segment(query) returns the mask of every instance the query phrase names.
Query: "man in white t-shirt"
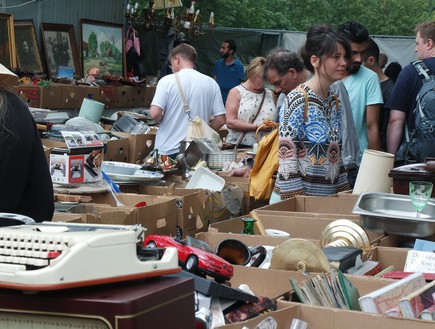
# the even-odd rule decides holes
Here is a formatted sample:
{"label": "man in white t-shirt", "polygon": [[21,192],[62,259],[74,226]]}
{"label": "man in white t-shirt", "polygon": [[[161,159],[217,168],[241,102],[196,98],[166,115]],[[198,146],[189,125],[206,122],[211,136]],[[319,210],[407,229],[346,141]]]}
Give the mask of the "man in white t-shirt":
{"label": "man in white t-shirt", "polygon": [[187,133],[189,117],[185,110],[182,98],[180,94],[175,75],[176,73],[180,80],[181,86],[190,109],[190,114],[191,118],[199,117],[204,121],[209,123],[210,127],[217,131],[225,124],[225,110],[219,86],[214,79],[195,70],[197,55],[195,48],[187,44],[181,44],[171,50],[169,57],[174,74],[168,75],[159,80],[154,97],[151,104],[150,113],[152,119],[161,123],[157,133],[155,143],[155,148],[158,149],[160,154],[171,156],[173,158],[178,154],[180,146],[180,142],[185,139]]}

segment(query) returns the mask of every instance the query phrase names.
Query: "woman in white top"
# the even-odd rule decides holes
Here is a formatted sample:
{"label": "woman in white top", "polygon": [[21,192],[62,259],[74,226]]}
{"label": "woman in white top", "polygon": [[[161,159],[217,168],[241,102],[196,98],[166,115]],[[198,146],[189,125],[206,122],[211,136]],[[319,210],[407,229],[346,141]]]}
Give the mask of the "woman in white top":
{"label": "woman in white top", "polygon": [[[271,90],[265,88],[263,76],[264,72],[265,58],[261,57],[256,57],[250,63],[247,70],[247,80],[239,85],[230,90],[226,103],[226,124],[229,130],[226,142],[229,144],[235,144],[239,147],[248,147],[257,142],[256,137],[256,130],[266,120],[277,121],[278,112],[275,103],[274,95]],[[270,130],[270,127],[262,127],[259,135],[259,139]]]}

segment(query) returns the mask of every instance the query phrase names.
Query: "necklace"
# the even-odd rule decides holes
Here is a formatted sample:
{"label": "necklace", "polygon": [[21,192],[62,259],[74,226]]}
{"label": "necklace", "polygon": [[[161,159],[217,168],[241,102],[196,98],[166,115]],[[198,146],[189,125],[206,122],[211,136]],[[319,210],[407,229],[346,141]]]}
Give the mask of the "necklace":
{"label": "necklace", "polygon": [[260,89],[262,90],[257,90],[249,88],[242,83],[241,82],[241,86],[247,90],[257,94],[260,94],[264,92],[265,90],[265,88]]}

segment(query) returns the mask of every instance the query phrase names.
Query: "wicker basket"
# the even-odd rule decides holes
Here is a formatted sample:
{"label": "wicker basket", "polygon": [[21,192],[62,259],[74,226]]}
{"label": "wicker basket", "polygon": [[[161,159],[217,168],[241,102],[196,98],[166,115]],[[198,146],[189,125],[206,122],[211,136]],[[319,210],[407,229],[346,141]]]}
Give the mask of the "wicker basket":
{"label": "wicker basket", "polygon": [[208,167],[211,169],[222,169],[223,166],[225,162],[235,162],[237,157],[237,151],[235,151],[227,150],[220,153],[207,154],[207,159]]}

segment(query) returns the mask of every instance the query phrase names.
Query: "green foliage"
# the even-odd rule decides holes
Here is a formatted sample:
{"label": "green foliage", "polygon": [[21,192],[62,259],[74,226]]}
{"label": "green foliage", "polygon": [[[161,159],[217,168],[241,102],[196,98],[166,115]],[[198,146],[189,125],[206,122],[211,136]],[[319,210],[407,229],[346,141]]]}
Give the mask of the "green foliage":
{"label": "green foliage", "polygon": [[89,57],[94,58],[92,57],[96,57],[98,46],[97,36],[96,35],[94,31],[93,31],[89,34],[88,41],[88,49]]}
{"label": "green foliage", "polygon": [[[434,11],[435,7],[435,0],[366,0],[362,1],[348,0],[196,0],[195,9],[199,9],[203,17],[203,23],[207,24],[210,11],[214,12],[216,26],[226,27],[305,31],[312,25],[318,23],[326,23],[334,27],[338,27],[342,23],[348,20],[354,20],[360,22],[368,28],[370,34],[379,35],[390,35],[413,36],[415,26],[419,23],[435,19]],[[148,8],[149,0],[137,0],[141,8]],[[184,6],[190,6],[190,0],[184,0]]]}
{"label": "green foliage", "polygon": [[[381,35],[390,35],[413,36],[415,26],[419,23],[434,19],[435,0],[366,0],[362,1],[348,0],[232,0],[197,0],[195,8],[200,10],[204,18],[204,24],[208,22],[209,12],[214,11],[216,26],[227,27],[306,31],[312,25],[318,23],[326,23],[334,27],[338,27],[342,23],[348,20],[354,20],[360,22],[368,28],[370,34]],[[142,8],[148,6],[148,0],[139,0]],[[190,0],[184,0],[184,6],[190,6]]]}

